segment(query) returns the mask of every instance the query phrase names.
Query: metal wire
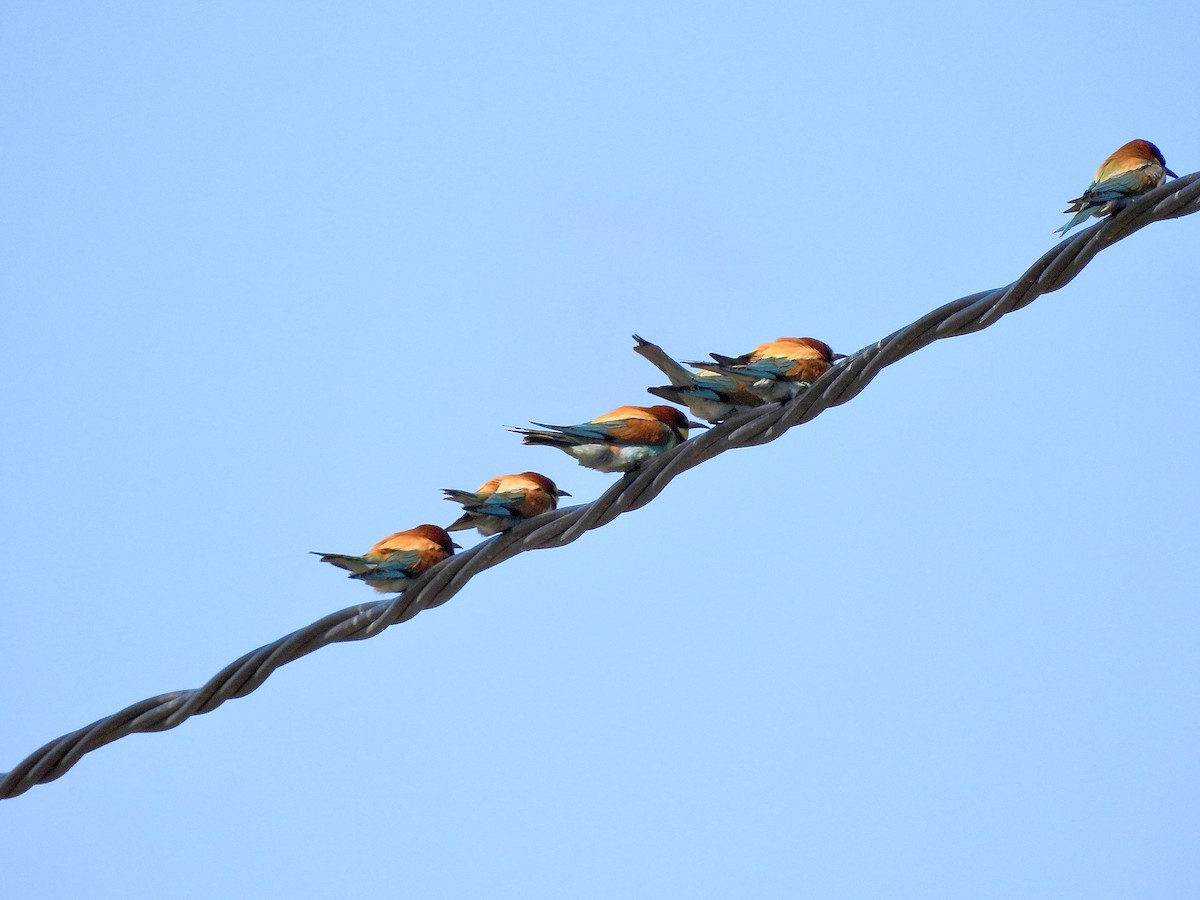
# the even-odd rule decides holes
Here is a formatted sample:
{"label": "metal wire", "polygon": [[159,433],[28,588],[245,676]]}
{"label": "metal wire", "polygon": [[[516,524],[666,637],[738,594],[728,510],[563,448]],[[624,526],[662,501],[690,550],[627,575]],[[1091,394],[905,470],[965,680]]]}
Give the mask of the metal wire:
{"label": "metal wire", "polygon": [[346,608],[233,661],[201,687],[154,696],[44,745],[0,778],[0,799],[12,798],[39,784],[60,778],[87,753],[132,733],[166,731],[257,689],[276,669],[332,643],[371,638],[389,627],[448,601],[479,573],[526,551],[562,546],[653,500],[675,476],[727,450],[771,442],[788,430],[856,397],[881,370],[935,341],[982,330],[1004,316],[1069,283],[1098,252],[1153,222],[1200,212],[1200,175],[1199,171],[1162,186],[1131,202],[1125,209],[1052,248],[1011,285],[954,300],[844,360],[791,401],[747,410],[623,476],[593,503],[548,513],[521,524],[435,566],[400,596]]}

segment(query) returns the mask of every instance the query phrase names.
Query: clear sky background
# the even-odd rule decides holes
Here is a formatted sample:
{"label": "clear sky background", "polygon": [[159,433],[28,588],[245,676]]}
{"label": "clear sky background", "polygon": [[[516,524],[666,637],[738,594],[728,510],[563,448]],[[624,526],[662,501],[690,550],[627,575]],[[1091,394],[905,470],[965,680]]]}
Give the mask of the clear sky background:
{"label": "clear sky background", "polygon": [[[635,330],[683,358],[742,350],[779,335],[813,335],[851,353],[957,296],[1007,284],[1055,242],[1062,210],[1109,152],[1136,136],[1155,141],[1181,175],[1200,168],[1195,2],[1146,6],[1025,3],[5,3],[0,11],[3,450],[0,771],[51,739],[153,694],[200,685],[236,656],[373,594],[307,555],[308,550],[359,552],[392,531],[456,516],[438,490],[535,467],[586,503],[613,481],[549,449],[522,447],[507,424],[582,421],[645,395],[662,377],[630,350]],[[480,576],[450,603],[369,641],[329,647],[275,673],[259,691],[166,733],[128,737],[87,756],[62,779],[0,805],[0,892],[12,897],[606,897],[1021,898],[1194,897],[1200,880],[1200,625],[1195,402],[1199,217],[1154,225],[1105,252],[1069,286],[977,335],[941,342],[887,370],[858,398],[768,446],[729,453],[677,479],[656,502],[558,551],[528,554]]]}

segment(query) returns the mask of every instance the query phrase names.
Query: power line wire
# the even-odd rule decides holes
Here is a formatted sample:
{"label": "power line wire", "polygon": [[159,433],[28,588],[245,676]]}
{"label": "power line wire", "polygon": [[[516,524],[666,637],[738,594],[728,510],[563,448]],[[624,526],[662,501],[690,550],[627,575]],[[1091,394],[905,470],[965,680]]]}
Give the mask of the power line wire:
{"label": "power line wire", "polygon": [[768,443],[792,428],[854,398],[885,368],[935,341],[978,331],[1070,282],[1101,250],[1154,222],[1200,212],[1200,175],[1198,171],[1139,196],[1118,213],[1052,248],[1011,285],[957,299],[845,359],[792,400],[744,411],[626,474],[592,503],[551,512],[525,522],[437,565],[397,597],[345,608],[237,659],[199,688],[153,696],[44,745],[0,778],[0,799],[8,799],[65,774],[87,753],[130,734],[168,730],[257,689],[276,669],[331,643],[366,639],[451,599],[475,575],[525,551],[562,546],[627,512],[648,504],[677,475],[727,450]]}

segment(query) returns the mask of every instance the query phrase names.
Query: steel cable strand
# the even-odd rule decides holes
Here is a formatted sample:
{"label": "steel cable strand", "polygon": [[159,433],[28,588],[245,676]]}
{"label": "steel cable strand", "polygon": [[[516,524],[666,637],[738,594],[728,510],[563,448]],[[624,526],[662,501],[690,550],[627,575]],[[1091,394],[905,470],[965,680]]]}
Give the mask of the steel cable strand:
{"label": "steel cable strand", "polygon": [[37,784],[52,781],[69,771],[85,754],[130,734],[168,730],[257,689],[276,669],[332,643],[366,639],[451,599],[476,575],[525,551],[563,546],[654,499],[678,475],[726,451],[774,441],[786,431],[854,398],[886,367],[938,340],[978,331],[1070,282],[1101,250],[1156,221],[1179,217],[1200,211],[1200,171],[1166,184],[1138,198],[1118,213],[1057,244],[1009,286],[960,298],[848,357],[794,399],[742,412],[622,477],[592,503],[556,511],[525,522],[437,565],[398,597],[348,607],[238,658],[199,688],[154,696],[49,742],[0,777],[0,799],[17,796]]}

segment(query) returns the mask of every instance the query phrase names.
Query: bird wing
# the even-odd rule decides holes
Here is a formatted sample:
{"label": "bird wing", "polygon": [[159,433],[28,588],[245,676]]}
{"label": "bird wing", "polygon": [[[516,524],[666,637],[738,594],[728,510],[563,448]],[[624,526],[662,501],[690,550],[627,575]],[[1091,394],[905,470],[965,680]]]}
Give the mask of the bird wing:
{"label": "bird wing", "polygon": [[445,556],[445,551],[437,544],[425,537],[407,532],[398,532],[380,541],[372,547],[366,556],[376,562],[380,569],[387,571],[421,572]]}
{"label": "bird wing", "polygon": [[1143,167],[1108,178],[1095,185],[1088,193],[1102,194],[1114,192],[1122,196],[1143,192],[1157,186],[1159,179],[1150,166]]}
{"label": "bird wing", "polygon": [[543,428],[549,429],[571,438],[583,441],[604,441],[609,439],[611,427],[615,422],[594,422],[568,426],[561,426],[535,422],[531,423]]}
{"label": "bird wing", "polygon": [[501,484],[508,476],[496,476],[483,483],[475,492],[478,497],[485,497],[496,492],[499,488]]}
{"label": "bird wing", "polygon": [[[744,392],[742,382],[723,373],[709,370],[702,370],[692,375],[691,386],[700,391],[715,391],[731,396]],[[754,402],[752,397],[750,402]]]}
{"label": "bird wing", "polygon": [[1093,183],[1081,196],[1071,201],[1072,207],[1067,212],[1077,211],[1085,205],[1094,205],[1122,199],[1146,191],[1158,185],[1158,178],[1149,165],[1124,172]]}
{"label": "bird wing", "polygon": [[577,443],[600,442],[659,443],[670,429],[641,406],[622,406],[589,422],[570,426],[562,426],[533,422],[540,427],[550,429]]}
{"label": "bird wing", "polygon": [[777,356],[769,356],[758,359],[739,368],[739,372],[759,378],[780,379],[785,378],[797,365],[797,360],[791,357]]}
{"label": "bird wing", "polygon": [[689,363],[705,370],[743,379],[755,381],[763,379],[774,380],[782,380],[796,364],[795,360],[778,357],[772,357],[745,363],[725,363],[721,362],[709,363],[699,362]]}
{"label": "bird wing", "polygon": [[653,418],[628,418],[608,421],[601,424],[607,429],[608,436],[606,440],[623,443],[636,444],[661,444],[668,435],[671,427]]}
{"label": "bird wing", "polygon": [[613,442],[636,443],[656,443],[660,441],[668,427],[655,418],[617,418],[605,421],[584,423],[572,426],[553,426],[534,423],[547,428],[552,428],[563,435],[578,443],[598,443]]}
{"label": "bird wing", "polygon": [[1131,154],[1118,151],[1101,165],[1095,173],[1094,184],[1098,184],[1125,174],[1152,167],[1157,167],[1157,162],[1139,154]]}
{"label": "bird wing", "polygon": [[425,554],[418,550],[394,550],[381,553],[376,565],[376,571],[391,574],[396,573],[407,574],[420,571],[428,565],[422,566]]}
{"label": "bird wing", "polygon": [[510,491],[494,493],[474,505],[466,507],[470,512],[486,515],[499,516],[516,516],[515,508],[525,500],[525,491],[521,490]]}

